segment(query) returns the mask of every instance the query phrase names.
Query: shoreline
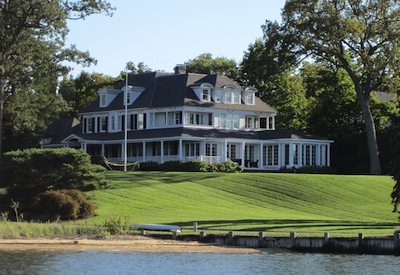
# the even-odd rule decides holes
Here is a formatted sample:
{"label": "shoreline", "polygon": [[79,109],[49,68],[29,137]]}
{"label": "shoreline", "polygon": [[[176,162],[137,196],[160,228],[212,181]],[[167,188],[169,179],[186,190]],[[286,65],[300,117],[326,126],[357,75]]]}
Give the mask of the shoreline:
{"label": "shoreline", "polygon": [[72,238],[74,239],[60,238],[49,239],[43,238],[13,239],[0,239],[0,251],[72,251],[70,252],[95,250],[99,251],[146,252],[163,252],[184,253],[188,252],[229,253],[260,253],[261,249],[254,248],[230,247],[213,244],[206,244],[195,241],[189,241],[169,240],[159,239],[143,236],[135,236],[131,238],[121,239],[116,238],[102,239]]}

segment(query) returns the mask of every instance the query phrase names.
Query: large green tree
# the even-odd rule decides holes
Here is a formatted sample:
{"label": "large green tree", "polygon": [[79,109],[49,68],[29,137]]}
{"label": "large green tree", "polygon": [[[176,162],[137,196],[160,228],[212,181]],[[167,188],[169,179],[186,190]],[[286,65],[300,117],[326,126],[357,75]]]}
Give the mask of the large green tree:
{"label": "large green tree", "polygon": [[110,88],[114,87],[116,83],[120,82],[123,79],[116,78],[99,73],[95,73],[81,72],[78,76],[74,77],[70,76],[64,78],[61,82],[59,88],[59,92],[62,97],[68,102],[71,109],[70,115],[75,115],[81,110],[86,107],[98,97],[97,93],[99,89],[108,87]]}
{"label": "large green tree", "polygon": [[75,46],[65,47],[65,39],[68,33],[67,21],[82,19],[92,14],[103,13],[110,14],[113,8],[104,0],[67,1],[57,0],[31,0],[27,1],[13,0],[0,0],[0,7],[1,11],[0,18],[0,157],[3,150],[2,142],[4,105],[5,95],[13,95],[22,87],[29,87],[31,82],[40,79],[47,79],[51,76],[55,79],[59,76],[68,72],[68,68],[62,61],[70,61],[87,65],[96,61],[86,52],[78,51]]}
{"label": "large green tree", "polygon": [[389,88],[396,89],[399,81],[398,72],[400,68],[400,2],[396,0],[287,0],[283,10],[281,28],[291,39],[295,33],[297,40],[293,49],[298,56],[307,56],[321,58],[336,66],[344,69],[352,80],[364,122],[367,139],[370,164],[370,172],[374,174],[381,174],[381,169],[375,124],[370,107],[371,92],[375,89]]}
{"label": "large green tree", "polygon": [[193,73],[210,74],[218,74],[225,75],[231,79],[238,80],[238,71],[237,64],[235,60],[224,57],[219,57],[213,58],[212,54],[208,53],[203,53],[196,57],[185,62],[185,65],[187,69],[187,72]]}

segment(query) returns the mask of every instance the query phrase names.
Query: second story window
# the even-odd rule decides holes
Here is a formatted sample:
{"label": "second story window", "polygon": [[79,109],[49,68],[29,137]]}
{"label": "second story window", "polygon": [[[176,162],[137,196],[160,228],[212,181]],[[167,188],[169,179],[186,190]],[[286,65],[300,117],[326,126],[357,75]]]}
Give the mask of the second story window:
{"label": "second story window", "polygon": [[219,123],[219,127],[221,128],[232,129],[238,129],[239,127],[239,123],[240,119],[239,115],[234,115],[230,114],[226,115],[227,114],[222,114],[220,117]]}
{"label": "second story window", "polygon": [[213,120],[212,118],[212,114],[210,113],[186,113],[186,124],[193,125],[212,125]]}
{"label": "second story window", "polygon": [[101,132],[107,132],[108,124],[108,118],[104,116],[100,118],[100,125],[101,123],[100,128],[101,126],[100,131]]}
{"label": "second story window", "polygon": [[168,125],[178,125],[182,124],[182,112],[172,112],[168,113]]}

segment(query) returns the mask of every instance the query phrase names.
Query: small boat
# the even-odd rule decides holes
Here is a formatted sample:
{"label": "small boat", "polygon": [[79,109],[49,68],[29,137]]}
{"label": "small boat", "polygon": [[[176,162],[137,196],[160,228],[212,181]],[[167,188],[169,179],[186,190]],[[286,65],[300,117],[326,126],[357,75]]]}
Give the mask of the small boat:
{"label": "small boat", "polygon": [[135,229],[147,230],[164,231],[172,231],[181,232],[181,230],[179,226],[173,225],[153,224],[143,224],[137,225],[139,224],[134,224],[131,226]]}

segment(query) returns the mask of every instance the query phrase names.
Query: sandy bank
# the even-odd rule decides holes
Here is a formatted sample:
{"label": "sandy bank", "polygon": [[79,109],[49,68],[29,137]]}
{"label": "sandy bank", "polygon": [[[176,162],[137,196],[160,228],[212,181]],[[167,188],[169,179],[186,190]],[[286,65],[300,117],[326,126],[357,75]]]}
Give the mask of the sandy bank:
{"label": "sandy bank", "polygon": [[185,241],[163,240],[142,236],[136,236],[128,239],[0,239],[0,251],[25,251],[30,250],[53,251],[79,251],[90,250],[113,251],[130,251],[153,252],[203,252],[226,253],[256,253],[261,251],[257,249],[219,246],[210,244],[204,244],[193,241]]}

